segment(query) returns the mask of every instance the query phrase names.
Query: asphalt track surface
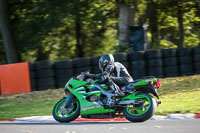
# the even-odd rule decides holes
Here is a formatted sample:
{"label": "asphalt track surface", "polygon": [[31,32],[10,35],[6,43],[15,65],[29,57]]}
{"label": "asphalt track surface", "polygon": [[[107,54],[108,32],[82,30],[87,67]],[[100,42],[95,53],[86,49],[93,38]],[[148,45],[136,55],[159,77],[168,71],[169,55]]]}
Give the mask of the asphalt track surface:
{"label": "asphalt track surface", "polygon": [[127,121],[123,122],[81,122],[61,123],[45,123],[15,122],[0,122],[0,133],[113,133],[165,133],[200,133],[200,119],[194,119],[192,120],[149,120],[145,122],[139,123],[132,123]]}

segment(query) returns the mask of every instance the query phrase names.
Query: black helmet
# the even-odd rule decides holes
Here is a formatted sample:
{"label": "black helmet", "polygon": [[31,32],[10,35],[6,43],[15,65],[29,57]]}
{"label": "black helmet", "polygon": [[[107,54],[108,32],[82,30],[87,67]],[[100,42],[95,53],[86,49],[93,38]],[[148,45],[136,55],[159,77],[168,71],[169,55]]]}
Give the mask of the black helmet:
{"label": "black helmet", "polygon": [[114,64],[114,58],[112,54],[108,54],[101,56],[99,60],[99,67],[103,73],[104,70],[105,71],[106,66],[109,64]]}

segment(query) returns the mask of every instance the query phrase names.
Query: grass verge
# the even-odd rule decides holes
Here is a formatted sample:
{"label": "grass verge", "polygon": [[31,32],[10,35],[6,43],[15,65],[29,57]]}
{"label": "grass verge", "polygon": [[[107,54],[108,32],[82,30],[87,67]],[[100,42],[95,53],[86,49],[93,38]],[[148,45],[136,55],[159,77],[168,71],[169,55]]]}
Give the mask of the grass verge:
{"label": "grass verge", "polygon": [[[158,92],[160,96],[162,103],[157,109],[156,114],[165,115],[172,113],[196,113],[200,112],[200,75],[197,75],[193,76],[180,77],[172,78],[166,78],[161,80],[163,84],[161,88],[159,88]],[[23,94],[17,94],[0,96],[0,120],[6,120],[14,118],[30,116],[52,115],[51,114],[52,110],[55,103],[64,96],[63,89],[59,89],[55,90],[40,91]]]}

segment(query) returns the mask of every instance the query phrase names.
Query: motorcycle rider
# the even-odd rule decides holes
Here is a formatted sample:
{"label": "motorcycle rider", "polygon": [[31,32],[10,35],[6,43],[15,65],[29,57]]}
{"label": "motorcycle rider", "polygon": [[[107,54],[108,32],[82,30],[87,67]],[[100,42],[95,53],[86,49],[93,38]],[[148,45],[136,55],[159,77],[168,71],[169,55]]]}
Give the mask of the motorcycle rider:
{"label": "motorcycle rider", "polygon": [[112,54],[107,54],[102,56],[101,56],[99,60],[99,67],[102,72],[103,73],[97,74],[92,74],[88,73],[87,72],[86,77],[94,79],[101,79],[102,81],[103,82],[109,85],[112,90],[114,90],[115,94],[113,95],[118,96],[124,96],[124,94],[120,89],[118,86],[123,86],[133,81],[132,77],[131,77],[126,68],[122,64],[118,62],[114,62],[114,58]]}

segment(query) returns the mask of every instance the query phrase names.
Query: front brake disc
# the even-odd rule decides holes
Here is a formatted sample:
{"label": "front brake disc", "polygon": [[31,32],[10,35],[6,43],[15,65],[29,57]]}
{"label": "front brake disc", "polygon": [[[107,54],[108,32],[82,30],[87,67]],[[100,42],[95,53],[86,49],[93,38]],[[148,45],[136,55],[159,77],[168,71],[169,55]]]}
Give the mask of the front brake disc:
{"label": "front brake disc", "polygon": [[59,108],[59,112],[60,111],[62,115],[64,115],[68,114],[72,112],[74,108],[74,104],[72,102],[71,105],[69,108],[65,108],[64,105],[66,103],[62,103]]}

